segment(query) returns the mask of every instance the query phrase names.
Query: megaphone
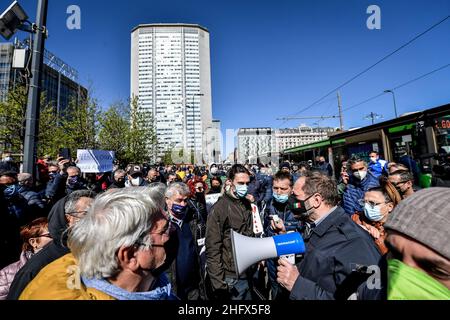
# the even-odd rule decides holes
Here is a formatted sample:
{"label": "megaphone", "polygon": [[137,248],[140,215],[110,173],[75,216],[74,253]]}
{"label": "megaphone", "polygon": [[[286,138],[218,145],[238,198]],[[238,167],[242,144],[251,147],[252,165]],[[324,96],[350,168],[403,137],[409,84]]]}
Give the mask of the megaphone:
{"label": "megaphone", "polygon": [[237,275],[241,275],[248,267],[260,261],[273,258],[280,256],[292,254],[300,254],[305,252],[305,245],[300,233],[295,232],[264,238],[256,238],[244,236],[231,229],[231,236],[234,262]]}

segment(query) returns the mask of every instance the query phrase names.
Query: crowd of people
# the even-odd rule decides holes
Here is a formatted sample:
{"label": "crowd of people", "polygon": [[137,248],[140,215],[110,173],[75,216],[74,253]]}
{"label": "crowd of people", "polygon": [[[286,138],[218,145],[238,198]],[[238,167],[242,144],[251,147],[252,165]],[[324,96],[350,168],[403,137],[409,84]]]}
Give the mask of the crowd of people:
{"label": "crowd of people", "polygon": [[[450,299],[450,189],[436,187],[419,190],[413,169],[406,164],[385,162],[374,150],[369,163],[356,155],[342,162],[342,168],[333,168],[322,156],[300,163],[282,162],[274,172],[269,165],[236,164],[232,165],[212,164],[208,166],[181,165],[115,164],[112,172],[94,174],[81,172],[75,159],[45,157],[38,162],[38,175],[35,182],[31,173],[21,172],[11,157],[0,163],[0,224],[2,228],[0,243],[0,299],[17,300],[39,299],[122,300],[321,300]],[[232,230],[244,236],[261,238],[299,231],[306,246],[305,253],[296,255],[294,264],[281,257],[256,262],[240,276],[236,272],[231,235]]]}

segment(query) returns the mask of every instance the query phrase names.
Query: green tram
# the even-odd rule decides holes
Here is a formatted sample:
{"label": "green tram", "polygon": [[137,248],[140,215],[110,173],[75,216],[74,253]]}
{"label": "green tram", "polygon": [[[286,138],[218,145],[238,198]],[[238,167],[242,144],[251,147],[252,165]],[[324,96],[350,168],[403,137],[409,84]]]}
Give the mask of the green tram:
{"label": "green tram", "polygon": [[317,155],[325,156],[333,167],[337,179],[338,178],[342,162],[355,154],[369,162],[369,153],[373,150],[379,152],[381,158],[391,162],[396,162],[405,153],[410,156],[418,163],[420,171],[420,187],[430,187],[432,177],[450,181],[450,103],[434,108],[402,115],[398,118],[361,128],[333,133],[328,139],[287,149],[281,154],[282,159],[296,162],[314,160]]}

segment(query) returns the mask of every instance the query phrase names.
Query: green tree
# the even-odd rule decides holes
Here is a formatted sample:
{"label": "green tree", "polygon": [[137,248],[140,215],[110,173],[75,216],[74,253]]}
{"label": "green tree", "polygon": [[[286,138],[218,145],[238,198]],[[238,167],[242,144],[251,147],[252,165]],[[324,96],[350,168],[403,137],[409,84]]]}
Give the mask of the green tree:
{"label": "green tree", "polygon": [[124,104],[119,102],[110,106],[108,110],[102,113],[99,117],[99,125],[100,127],[98,136],[98,140],[100,149],[115,151],[116,158],[122,162],[127,162],[126,156],[127,150],[127,139],[130,129],[130,123],[129,125],[127,106]]}
{"label": "green tree", "polygon": [[25,134],[26,106],[27,102],[26,89],[24,86],[18,86],[15,88],[8,91],[6,101],[0,103],[0,140],[3,144],[2,149],[6,151],[7,150],[13,153],[23,153],[23,145]]}
{"label": "green tree", "polygon": [[127,136],[125,158],[130,163],[144,163],[152,160],[156,152],[157,143],[153,118],[150,112],[145,112],[138,109],[138,99],[134,96],[130,102],[129,125],[129,131]]}
{"label": "green tree", "polygon": [[65,142],[66,147],[70,148],[72,152],[78,149],[96,149],[98,145],[97,139],[98,127],[99,126],[98,119],[100,115],[98,100],[89,95],[87,97],[83,97],[78,101],[75,99],[71,99],[68,107],[61,114],[60,121],[60,125]]}
{"label": "green tree", "polygon": [[[23,154],[24,146],[27,100],[27,93],[25,85],[19,85],[9,91],[5,102],[0,103],[0,140],[3,150],[7,150],[17,154]],[[59,137],[57,124],[57,116],[55,110],[52,105],[46,103],[45,93],[42,93],[40,103],[41,107],[39,119],[38,148],[38,155],[49,154],[56,154],[58,149],[57,140]]]}

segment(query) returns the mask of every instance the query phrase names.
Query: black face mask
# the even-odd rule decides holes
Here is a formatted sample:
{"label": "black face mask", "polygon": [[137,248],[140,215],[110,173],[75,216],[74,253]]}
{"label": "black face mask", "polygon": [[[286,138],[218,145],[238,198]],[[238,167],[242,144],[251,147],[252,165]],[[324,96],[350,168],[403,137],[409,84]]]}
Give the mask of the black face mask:
{"label": "black face mask", "polygon": [[179,244],[178,239],[178,235],[175,233],[171,235],[169,240],[164,244],[164,248],[166,253],[166,257],[163,263],[163,264],[156,268],[152,269],[149,270],[155,278],[158,278],[162,273],[168,269],[169,269],[173,262],[176,258],[178,251],[178,246]]}
{"label": "black face mask", "polygon": [[116,180],[115,183],[118,187],[123,188],[121,187],[125,187],[125,180],[123,179],[121,180]]}
{"label": "black face mask", "polygon": [[213,186],[212,188],[211,186],[211,191],[219,193],[221,191],[221,187],[219,186]]}
{"label": "black face mask", "polygon": [[205,202],[205,194],[202,192],[196,192],[195,196],[196,196],[197,201],[201,202]]}
{"label": "black face mask", "polygon": [[288,201],[289,207],[294,216],[295,219],[300,220],[305,220],[312,214],[307,212],[309,211],[305,208],[305,204],[308,199],[312,197],[312,195],[304,200],[298,200],[294,194],[293,194],[289,197]]}

